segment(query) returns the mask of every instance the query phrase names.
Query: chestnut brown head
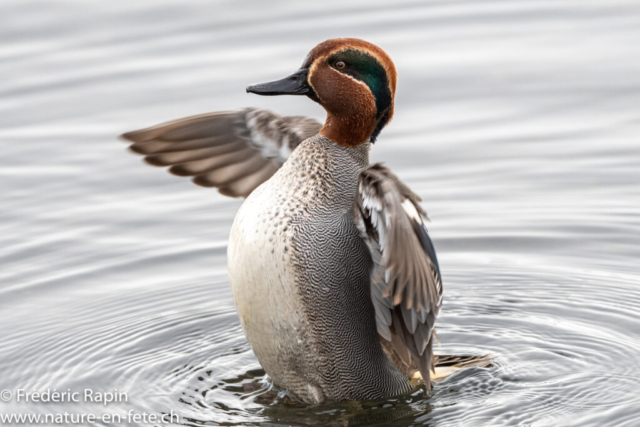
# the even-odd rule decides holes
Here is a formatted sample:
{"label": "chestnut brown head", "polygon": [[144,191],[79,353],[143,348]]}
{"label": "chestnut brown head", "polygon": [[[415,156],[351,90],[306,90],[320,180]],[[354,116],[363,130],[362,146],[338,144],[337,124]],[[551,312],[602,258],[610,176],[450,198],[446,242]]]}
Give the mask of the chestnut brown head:
{"label": "chestnut brown head", "polygon": [[327,119],[320,133],[340,145],[355,146],[367,141],[374,142],[381,130],[392,119],[397,76],[394,64],[386,53],[377,46],[363,40],[350,38],[329,39],[312,49],[297,72],[282,80],[247,87],[247,92],[265,95],[306,95],[324,107],[327,112]]}

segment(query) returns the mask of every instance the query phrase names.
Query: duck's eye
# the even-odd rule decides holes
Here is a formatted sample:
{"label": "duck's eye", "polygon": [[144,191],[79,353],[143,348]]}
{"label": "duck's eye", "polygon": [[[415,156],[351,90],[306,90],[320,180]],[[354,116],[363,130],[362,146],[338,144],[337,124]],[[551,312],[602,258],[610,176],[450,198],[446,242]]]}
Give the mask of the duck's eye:
{"label": "duck's eye", "polygon": [[346,68],[346,66],[345,62],[341,61],[337,61],[335,64],[335,68],[339,70],[342,70]]}

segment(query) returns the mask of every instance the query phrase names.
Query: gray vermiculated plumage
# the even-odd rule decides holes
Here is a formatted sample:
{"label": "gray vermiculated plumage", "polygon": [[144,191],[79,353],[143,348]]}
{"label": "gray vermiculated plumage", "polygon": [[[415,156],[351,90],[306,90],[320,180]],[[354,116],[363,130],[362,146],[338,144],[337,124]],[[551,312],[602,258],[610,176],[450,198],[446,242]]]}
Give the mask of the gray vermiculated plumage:
{"label": "gray vermiculated plumage", "polygon": [[170,166],[169,172],[179,176],[191,176],[196,184],[207,187],[217,187],[222,194],[234,197],[245,197],[261,184],[270,178],[302,141],[318,133],[321,127],[319,121],[301,116],[281,116],[265,110],[253,108],[246,108],[238,111],[217,112],[189,117],[132,132],[125,133],[122,137],[133,142],[129,149],[145,156],[145,162],[155,166]]}
{"label": "gray vermiculated plumage", "polygon": [[[246,197],[264,183],[245,203],[238,214],[232,235],[255,233],[244,250],[254,251],[247,258],[233,257],[230,240],[229,270],[236,302],[246,335],[261,363],[275,383],[292,391],[306,402],[318,402],[327,399],[376,399],[400,394],[409,390],[408,378],[419,369],[429,388],[429,369],[433,369],[433,326],[442,303],[442,288],[435,251],[421,218],[425,215],[419,205],[419,199],[384,166],[368,164],[369,143],[353,148],[342,147],[324,137],[316,136],[303,143],[301,153],[296,147],[306,138],[317,134],[321,126],[317,121],[303,117],[283,117],[258,108],[194,116],[125,134],[124,138],[132,141],[131,150],[144,155],[147,162],[157,166],[169,166],[173,174],[193,177],[196,184],[217,187],[222,194]],[[253,271],[255,277],[247,279],[246,271]],[[252,215],[254,222],[246,223]]]}
{"label": "gray vermiculated plumage", "polygon": [[316,136],[302,143],[280,170],[245,201],[232,228],[229,251],[229,271],[235,300],[245,332],[260,362],[276,384],[289,390],[305,401],[378,399],[401,394],[410,390],[408,379],[393,364],[382,349],[376,326],[376,314],[371,297],[371,273],[373,266],[371,255],[354,221],[353,206],[357,193],[359,171],[368,165],[369,142],[355,148],[342,147],[322,136]]}
{"label": "gray vermiculated plumage", "polygon": [[408,374],[413,366],[419,369],[428,387],[430,387],[429,371],[433,371],[433,339],[435,321],[442,305],[442,284],[435,251],[422,220],[426,215],[419,205],[420,199],[382,164],[374,164],[363,170],[359,175],[358,196],[355,202],[354,216],[362,237],[370,249],[375,266],[372,275],[372,299],[374,303],[378,332],[388,342],[382,344],[396,365],[401,363],[400,370]]}

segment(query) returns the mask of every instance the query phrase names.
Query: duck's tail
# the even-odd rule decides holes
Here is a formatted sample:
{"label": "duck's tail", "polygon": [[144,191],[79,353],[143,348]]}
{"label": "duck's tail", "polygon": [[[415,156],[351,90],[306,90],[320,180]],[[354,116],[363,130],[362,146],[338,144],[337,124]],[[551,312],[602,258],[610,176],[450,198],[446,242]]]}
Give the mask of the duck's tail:
{"label": "duck's tail", "polygon": [[[471,367],[489,368],[493,366],[493,362],[494,356],[490,355],[484,355],[480,356],[468,355],[461,356],[455,355],[435,355],[435,373],[432,373],[431,380],[438,382],[442,381],[449,376],[461,370]],[[419,371],[413,375],[412,379],[416,380],[423,379]]]}

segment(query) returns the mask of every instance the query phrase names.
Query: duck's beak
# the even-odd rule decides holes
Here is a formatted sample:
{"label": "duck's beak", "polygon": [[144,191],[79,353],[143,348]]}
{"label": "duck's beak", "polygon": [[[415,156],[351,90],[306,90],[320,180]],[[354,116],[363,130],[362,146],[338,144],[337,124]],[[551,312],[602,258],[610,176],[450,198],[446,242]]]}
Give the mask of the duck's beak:
{"label": "duck's beak", "polygon": [[283,79],[271,82],[249,85],[246,89],[247,93],[254,93],[260,95],[272,96],[275,95],[307,95],[312,92],[307,80],[308,72],[308,68],[302,68],[293,74]]}

